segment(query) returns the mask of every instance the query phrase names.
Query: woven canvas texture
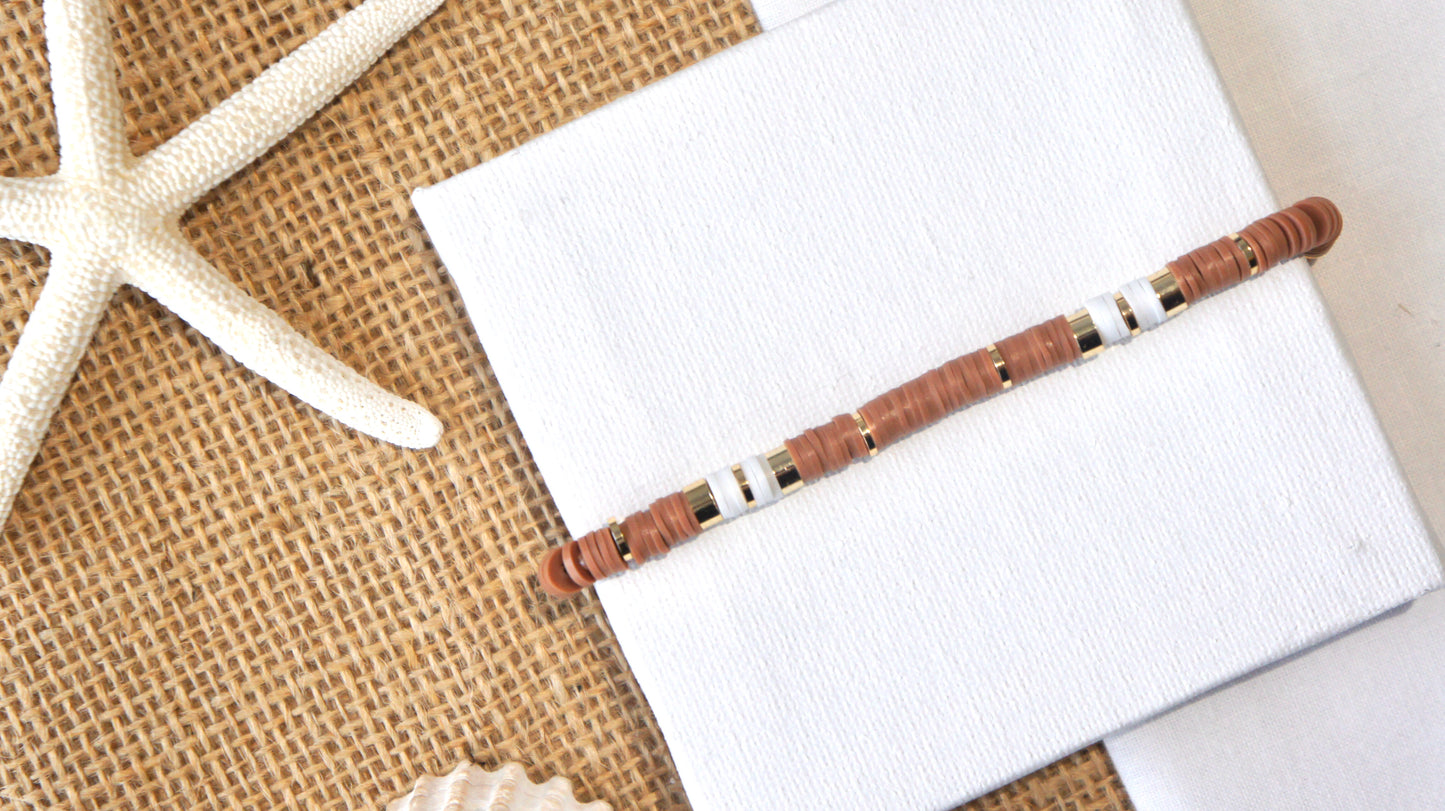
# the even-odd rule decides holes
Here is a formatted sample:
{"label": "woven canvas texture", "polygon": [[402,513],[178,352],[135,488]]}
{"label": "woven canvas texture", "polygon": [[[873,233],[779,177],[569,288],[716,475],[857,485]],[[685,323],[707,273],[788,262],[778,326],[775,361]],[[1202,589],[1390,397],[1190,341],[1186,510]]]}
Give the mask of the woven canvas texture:
{"label": "woven canvas texture", "polygon": [[[535,780],[558,773],[575,781],[580,799],[606,799],[620,809],[687,807],[661,736],[593,599],[557,603],[538,596],[530,564],[565,534],[452,287],[409,205],[408,191],[479,163],[627,92],[757,33],[745,0],[451,0],[313,120],[200,202],[182,226],[203,255],[319,345],[381,385],[432,408],[447,426],[439,448],[405,452],[343,429],[246,371],[144,295],[124,289],[103,321],[0,537],[0,794],[9,806],[376,808],[424,774],[446,772],[459,760],[524,762]],[[160,143],[355,5],[357,0],[115,0],[116,50],[132,148],[141,153]],[[0,9],[0,175],[38,175],[58,168],[39,0],[13,0]],[[1093,747],[971,805],[975,808],[1118,808],[1128,804],[1101,748]],[[42,250],[0,240],[0,365],[7,359],[45,278]]]}

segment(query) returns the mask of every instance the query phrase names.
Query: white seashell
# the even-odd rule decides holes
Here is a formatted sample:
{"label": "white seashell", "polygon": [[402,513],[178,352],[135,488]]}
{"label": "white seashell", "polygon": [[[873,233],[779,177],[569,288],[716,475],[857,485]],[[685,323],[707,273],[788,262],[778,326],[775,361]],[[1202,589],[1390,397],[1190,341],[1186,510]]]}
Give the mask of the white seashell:
{"label": "white seashell", "polygon": [[462,762],[450,773],[441,777],[424,777],[418,780],[412,792],[388,804],[386,811],[612,811],[611,806],[599,801],[582,805],[574,799],[571,783],[558,775],[539,785],[531,782],[521,764],[507,763],[490,773],[474,763]]}

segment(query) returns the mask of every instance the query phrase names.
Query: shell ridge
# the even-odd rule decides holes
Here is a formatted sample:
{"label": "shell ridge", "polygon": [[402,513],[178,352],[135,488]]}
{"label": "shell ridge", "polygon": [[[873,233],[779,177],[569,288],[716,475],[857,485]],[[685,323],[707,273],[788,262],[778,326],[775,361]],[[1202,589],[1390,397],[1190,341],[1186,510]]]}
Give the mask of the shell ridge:
{"label": "shell ridge", "polygon": [[581,804],[574,798],[572,782],[558,774],[541,783],[533,783],[528,777],[525,767],[518,763],[508,761],[491,772],[472,762],[462,762],[444,777],[424,776],[417,780],[411,792],[387,804],[386,811],[613,811],[610,804],[598,801]]}

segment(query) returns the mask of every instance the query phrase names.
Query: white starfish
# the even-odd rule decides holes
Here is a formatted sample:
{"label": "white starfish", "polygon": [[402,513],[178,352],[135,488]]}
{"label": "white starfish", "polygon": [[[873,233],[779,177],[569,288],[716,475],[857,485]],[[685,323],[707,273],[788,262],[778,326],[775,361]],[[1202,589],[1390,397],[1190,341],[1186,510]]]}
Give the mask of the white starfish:
{"label": "white starfish", "polygon": [[255,159],[317,111],[439,5],[443,0],[368,0],[142,159],[131,155],[125,137],[105,0],[45,0],[43,8],[60,148],[59,173],[41,178],[0,178],[0,236],[44,245],[52,252],[48,278],[0,382],[0,527],[5,523],[21,483],[107,303],[122,283],[142,288],[245,365],[330,416],[372,436],[409,448],[431,447],[440,437],[441,423],[424,408],[390,394],[314,346],[204,260],[180,234],[179,218],[200,196]]}

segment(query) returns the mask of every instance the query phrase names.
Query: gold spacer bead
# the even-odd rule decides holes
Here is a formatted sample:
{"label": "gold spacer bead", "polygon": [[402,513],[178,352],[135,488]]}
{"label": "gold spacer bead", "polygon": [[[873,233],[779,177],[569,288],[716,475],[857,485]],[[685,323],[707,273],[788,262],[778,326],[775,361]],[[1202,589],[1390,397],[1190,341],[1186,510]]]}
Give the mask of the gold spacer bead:
{"label": "gold spacer bead", "polygon": [[871,431],[864,417],[858,412],[853,412],[851,415],[866,446],[870,457],[878,454],[879,450]]}
{"label": "gold spacer bead", "polygon": [[607,525],[613,542],[621,558],[629,568],[635,567],[637,564],[621,526],[616,518],[608,518]]}
{"label": "gold spacer bead", "polygon": [[740,464],[736,464],[731,467],[731,472],[741,491],[748,509],[753,509],[758,505],[750,484]]}
{"label": "gold spacer bead", "polygon": [[787,495],[799,489],[805,484],[797,468],[794,459],[785,444],[767,453],[766,459],[770,469],[774,476],[783,495]]}
{"label": "gold spacer bead", "polygon": [[1167,317],[1171,317],[1186,309],[1188,305],[1178,281],[1173,272],[1167,267],[1147,277]]}
{"label": "gold spacer bead", "polygon": [[708,483],[703,478],[688,485],[683,491],[691,510],[702,529],[707,529],[723,522],[723,517]]}
{"label": "gold spacer bead", "polygon": [[989,344],[986,348],[997,374],[1000,379],[1003,389],[1009,389],[1013,384],[1005,362],[996,345],[997,344]]}
{"label": "gold spacer bead", "polygon": [[1139,324],[1135,313],[1132,307],[1121,293],[1116,292],[1113,297],[1116,305],[1131,335],[1136,336],[1140,334],[1142,330]]}
{"label": "gold spacer bead", "polygon": [[1233,233],[1229,235],[1239,249],[1247,258],[1249,265],[1249,276],[1257,275],[1260,271],[1259,261],[1252,245],[1238,233]]}
{"label": "gold spacer bead", "polygon": [[1083,359],[1091,359],[1104,351],[1105,347],[1102,337],[1087,310],[1081,309],[1068,317],[1068,322]]}

